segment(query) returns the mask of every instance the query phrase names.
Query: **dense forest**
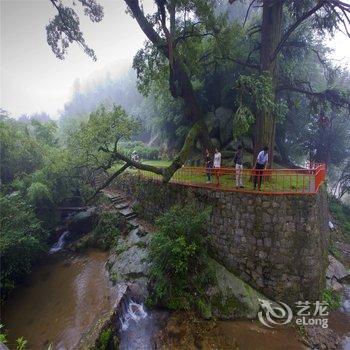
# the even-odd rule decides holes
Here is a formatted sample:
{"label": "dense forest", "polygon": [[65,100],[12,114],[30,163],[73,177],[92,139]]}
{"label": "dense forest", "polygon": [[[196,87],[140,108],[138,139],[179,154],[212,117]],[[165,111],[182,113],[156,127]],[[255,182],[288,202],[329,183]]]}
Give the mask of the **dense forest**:
{"label": "dense forest", "polygon": [[[240,143],[247,152],[255,153],[265,143],[264,136],[256,134],[265,128],[258,123],[274,120],[273,135],[267,136],[274,145],[271,149],[275,163],[287,167],[304,166],[308,161],[325,162],[329,170],[329,191],[339,198],[345,199],[349,192],[349,165],[350,99],[349,95],[350,77],[348,70],[331,60],[331,51],[323,40],[346,24],[337,14],[348,9],[339,2],[325,2],[324,8],[317,9],[313,1],[270,5],[219,2],[189,1],[163,7],[159,5],[153,19],[149,21],[146,33],[149,39],[134,57],[133,67],[113,80],[109,75],[97,85],[82,89],[76,83],[71,99],[63,107],[58,121],[54,121],[45,113],[18,116],[16,120],[4,109],[1,113],[1,148],[2,170],[1,175],[3,210],[33,218],[34,232],[22,217],[18,217],[18,228],[12,223],[7,223],[8,215],[3,215],[4,225],[11,225],[11,230],[2,239],[2,254],[12,256],[13,244],[17,241],[12,232],[25,237],[22,253],[15,247],[19,261],[14,258],[13,266],[7,262],[9,273],[3,275],[4,285],[11,289],[13,277],[29,270],[31,256],[43,249],[48,230],[55,225],[52,214],[57,206],[78,191],[88,191],[95,172],[109,170],[136,149],[144,159],[157,159],[161,157],[174,161],[165,177],[169,178],[179,166],[194,157],[202,158],[203,147],[219,147],[231,167],[234,152]],[[70,18],[69,8],[59,5],[59,14],[48,27],[48,41],[57,57],[64,58],[69,41],[83,41],[81,32],[76,27],[60,29],[58,24],[62,15]],[[265,53],[264,30],[274,30],[267,34],[274,38],[275,54],[267,68],[263,66]],[[102,18],[102,9],[92,0],[83,4],[94,21]],[[139,22],[146,20],[137,3],[132,1],[126,5]],[[279,16],[274,28],[265,28],[264,14],[270,11],[271,16]],[[145,169],[163,173],[159,168],[145,165]],[[115,143],[119,152],[103,147]],[[204,122],[205,133],[200,131],[194,127]],[[93,52],[85,48],[86,53],[93,56]],[[54,41],[51,33],[58,34]],[[163,48],[163,40],[169,47]],[[26,263],[20,261],[27,256]]]}
{"label": "dense forest", "polygon": [[[91,205],[98,201],[98,194],[124,172],[134,168],[156,174],[166,184],[183,165],[204,166],[204,150],[220,149],[225,167],[233,167],[237,146],[242,145],[245,156],[244,168],[253,168],[258,153],[265,146],[269,147],[269,168],[301,169],[313,163],[325,163],[327,168],[327,192],[332,214],[343,228],[346,239],[350,243],[349,195],[350,190],[350,69],[336,62],[327,43],[339,30],[350,36],[350,4],[336,0],[277,1],[273,0],[256,1],[158,0],[152,2],[154,12],[145,14],[141,0],[125,0],[127,15],[132,16],[147,39],[134,57],[129,69],[115,77],[107,73],[104,79],[83,87],[83,82],[76,82],[70,99],[61,109],[57,121],[45,112],[29,115],[14,115],[2,108],[0,118],[1,186],[1,297],[3,302],[30,272],[34,263],[42,258],[53,242],[55,229],[61,221],[59,207]],[[98,61],[98,55],[85,41],[75,3],[70,6],[58,0],[50,0],[57,12],[46,27],[48,44],[59,60],[69,54],[69,46],[79,44],[90,58]],[[161,273],[164,250],[163,244],[169,232],[170,213],[159,221],[161,230],[155,241],[153,277]],[[79,4],[93,23],[103,20],[103,7],[94,0],[78,0]],[[196,212],[193,208],[187,209],[188,216],[176,207],[172,214],[184,222]],[[201,244],[197,231],[203,226],[204,216],[194,220],[193,237]],[[174,289],[181,295],[183,284],[174,281]],[[206,252],[199,254],[201,266],[206,265]],[[165,307],[174,306],[174,300],[165,300]],[[155,305],[161,298],[158,294],[152,301]],[[181,235],[181,222],[176,224]],[[142,161],[134,161],[135,153]],[[185,242],[189,251],[192,242]],[[174,261],[180,259],[173,251]],[[196,298],[192,295],[189,299],[194,303]]]}

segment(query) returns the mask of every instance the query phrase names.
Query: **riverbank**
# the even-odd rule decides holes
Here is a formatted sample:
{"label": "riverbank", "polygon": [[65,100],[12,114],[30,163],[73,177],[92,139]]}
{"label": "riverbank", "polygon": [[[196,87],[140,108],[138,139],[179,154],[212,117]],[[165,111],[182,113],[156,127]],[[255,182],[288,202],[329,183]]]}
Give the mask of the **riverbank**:
{"label": "riverbank", "polygon": [[[88,248],[91,235],[84,235],[64,249],[65,231],[53,246],[49,255],[37,266],[22,286],[16,290],[2,311],[2,318],[9,332],[10,348],[12,350],[15,339],[22,336],[28,340],[27,348],[35,350],[40,349],[46,350],[51,344],[53,349],[93,348],[101,339],[101,334],[119,338],[119,349],[146,350],[161,349],[168,350],[199,349],[218,349],[271,350],[288,349],[293,350],[311,348],[306,345],[305,340],[299,329],[291,326],[268,329],[257,321],[243,320],[220,320],[220,313],[210,320],[202,319],[199,314],[180,312],[169,313],[162,310],[150,310],[145,307],[144,302],[147,296],[149,263],[148,256],[148,246],[155,231],[155,227],[137,217],[133,209],[134,202],[119,191],[109,190],[105,193],[110,199],[100,209],[114,213],[117,217],[119,235],[115,246],[108,252]],[[330,314],[330,326],[345,342],[337,349],[348,350],[349,342],[346,338],[350,329],[350,291],[344,298],[342,309]],[[221,266],[220,282],[217,287],[227,289],[232,285],[234,290],[247,287],[235,279]],[[254,300],[257,298],[251,290],[250,312],[256,313]],[[224,318],[238,318],[233,308],[232,313]],[[122,301],[117,295],[122,288],[125,294]],[[106,341],[101,349],[108,349]],[[116,299],[121,300],[120,304],[116,306]]]}
{"label": "riverbank", "polygon": [[2,319],[8,331],[9,348],[14,349],[13,345],[18,337],[23,337],[28,341],[27,348],[35,350],[46,349],[52,344],[52,349],[73,349],[78,343],[83,333],[87,331],[97,318],[110,310],[114,302],[114,290],[105,269],[105,264],[109,252],[91,249],[83,253],[64,252],[47,256],[33,271],[20,288],[17,288],[8,300],[2,310]]}

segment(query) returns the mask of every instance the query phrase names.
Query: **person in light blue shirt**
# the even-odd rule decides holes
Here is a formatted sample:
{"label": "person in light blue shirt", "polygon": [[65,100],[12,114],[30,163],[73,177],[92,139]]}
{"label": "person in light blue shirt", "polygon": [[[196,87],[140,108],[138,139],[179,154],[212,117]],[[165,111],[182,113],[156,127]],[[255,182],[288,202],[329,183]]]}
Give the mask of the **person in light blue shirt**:
{"label": "person in light blue shirt", "polygon": [[258,183],[258,189],[260,192],[261,188],[261,184],[263,175],[263,171],[266,167],[268,163],[268,151],[269,149],[266,145],[263,150],[259,152],[254,169],[255,176],[254,177],[254,191],[256,188]]}

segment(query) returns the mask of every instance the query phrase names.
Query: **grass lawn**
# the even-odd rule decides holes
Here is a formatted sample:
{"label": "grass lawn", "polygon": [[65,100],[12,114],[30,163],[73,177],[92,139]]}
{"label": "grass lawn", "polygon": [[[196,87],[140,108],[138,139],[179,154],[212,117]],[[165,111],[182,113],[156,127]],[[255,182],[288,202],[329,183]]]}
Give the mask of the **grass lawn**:
{"label": "grass lawn", "polygon": [[170,165],[171,163],[171,161],[169,160],[145,160],[141,162],[144,164],[160,167],[166,167]]}

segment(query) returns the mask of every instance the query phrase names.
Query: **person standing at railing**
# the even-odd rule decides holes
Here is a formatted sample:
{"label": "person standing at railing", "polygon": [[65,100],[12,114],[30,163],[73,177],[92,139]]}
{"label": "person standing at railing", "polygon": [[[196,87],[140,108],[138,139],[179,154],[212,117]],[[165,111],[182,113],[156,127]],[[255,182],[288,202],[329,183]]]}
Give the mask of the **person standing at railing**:
{"label": "person standing at railing", "polygon": [[220,176],[221,158],[221,154],[218,149],[217,147],[215,150],[214,158],[214,162],[213,167],[214,167],[214,171],[217,181],[217,186],[221,185],[220,184]]}
{"label": "person standing at railing", "polygon": [[259,152],[254,169],[254,190],[256,189],[257,183],[258,185],[258,189],[260,192],[261,188],[261,184],[264,170],[266,167],[268,163],[268,151],[269,149],[266,145],[263,150]]}
{"label": "person standing at railing", "polygon": [[208,178],[207,183],[210,183],[211,181],[211,170],[213,166],[213,162],[211,157],[210,152],[208,149],[206,149],[205,154],[205,162],[206,170],[207,180]]}
{"label": "person standing at railing", "polygon": [[241,145],[239,145],[235,154],[234,160],[235,166],[236,188],[238,189],[239,188],[244,188],[243,181],[243,150]]}

